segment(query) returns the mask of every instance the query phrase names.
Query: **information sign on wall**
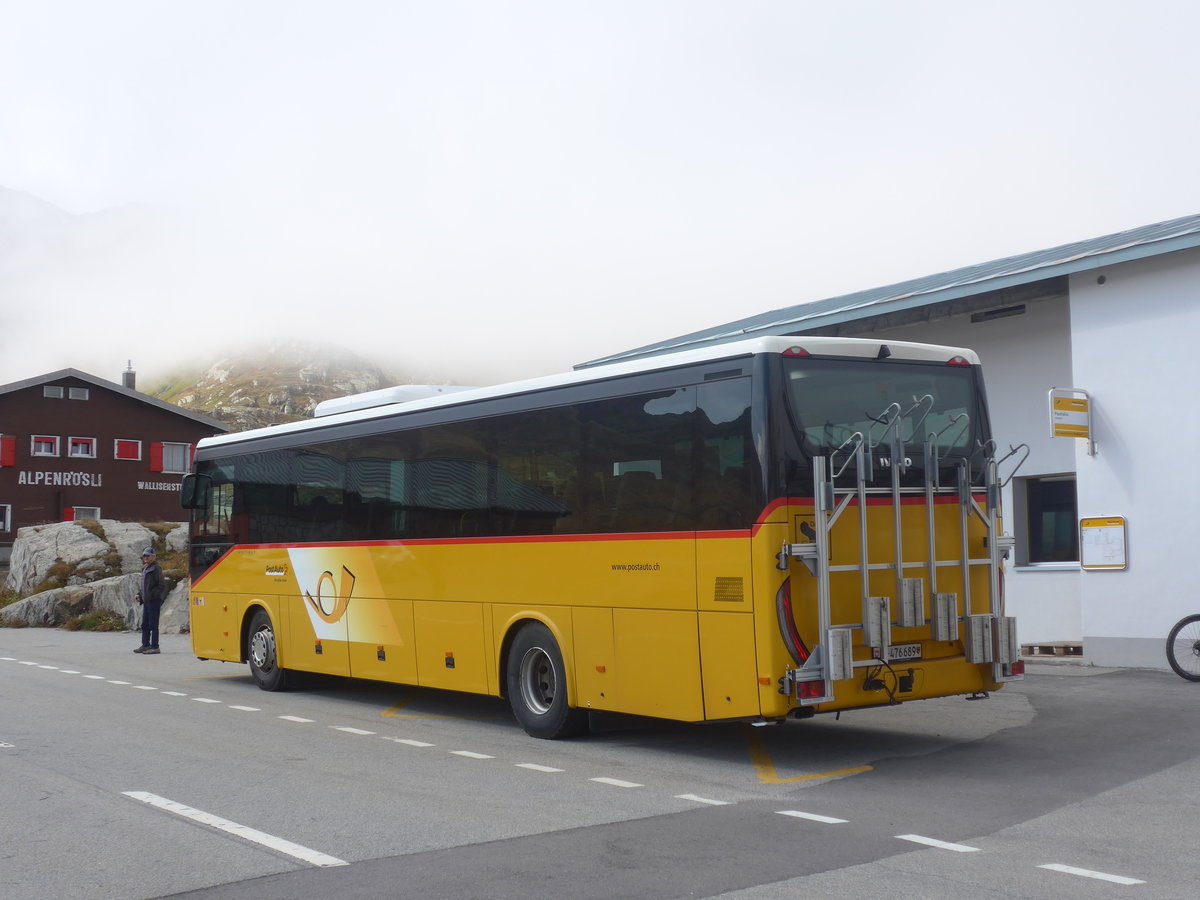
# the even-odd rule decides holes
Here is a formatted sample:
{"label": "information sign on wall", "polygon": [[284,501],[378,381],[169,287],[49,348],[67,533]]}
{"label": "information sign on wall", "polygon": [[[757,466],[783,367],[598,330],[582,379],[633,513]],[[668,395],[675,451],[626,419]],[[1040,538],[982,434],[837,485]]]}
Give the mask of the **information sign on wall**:
{"label": "information sign on wall", "polygon": [[1091,411],[1090,399],[1086,391],[1074,388],[1052,388],[1049,393],[1050,433],[1052,437],[1063,437],[1083,439],[1087,441],[1088,455],[1096,455],[1096,446],[1092,436]]}
{"label": "information sign on wall", "polygon": [[1086,570],[1122,570],[1127,568],[1127,545],[1126,522],[1125,517],[1093,517],[1080,519],[1080,541],[1081,567]]}

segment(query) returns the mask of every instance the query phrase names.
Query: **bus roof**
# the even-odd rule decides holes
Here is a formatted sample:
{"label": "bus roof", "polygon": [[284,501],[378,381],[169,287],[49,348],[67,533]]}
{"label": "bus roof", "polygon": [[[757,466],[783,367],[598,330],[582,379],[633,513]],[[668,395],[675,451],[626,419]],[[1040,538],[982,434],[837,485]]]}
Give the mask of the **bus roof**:
{"label": "bus roof", "polygon": [[208,448],[384,417],[400,413],[465,404],[488,399],[534,392],[562,386],[590,383],[623,376],[664,370],[681,366],[762,354],[780,354],[793,347],[800,347],[815,356],[877,358],[885,345],[891,359],[916,361],[943,362],[957,356],[974,365],[979,365],[979,358],[973,350],[930,344],[886,340],[809,336],[772,336],[751,339],[589,368],[487,387],[465,388],[454,386],[428,387],[405,385],[327,401],[319,405],[315,418],[241,432],[204,438],[197,444],[198,448]]}

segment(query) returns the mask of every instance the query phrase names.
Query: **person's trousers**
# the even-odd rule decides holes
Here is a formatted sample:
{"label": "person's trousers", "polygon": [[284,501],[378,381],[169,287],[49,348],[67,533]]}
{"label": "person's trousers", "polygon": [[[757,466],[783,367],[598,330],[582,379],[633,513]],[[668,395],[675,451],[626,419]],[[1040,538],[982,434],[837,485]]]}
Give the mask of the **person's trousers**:
{"label": "person's trousers", "polygon": [[159,648],[159,625],[162,602],[144,602],[142,616],[142,647]]}

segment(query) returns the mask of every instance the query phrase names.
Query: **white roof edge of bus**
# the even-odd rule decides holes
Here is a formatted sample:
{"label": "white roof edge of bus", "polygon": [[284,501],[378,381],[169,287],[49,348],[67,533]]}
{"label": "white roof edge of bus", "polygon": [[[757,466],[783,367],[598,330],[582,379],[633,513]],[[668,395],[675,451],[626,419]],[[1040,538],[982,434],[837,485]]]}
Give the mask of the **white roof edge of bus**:
{"label": "white roof edge of bus", "polygon": [[[791,347],[802,347],[814,354],[874,358],[882,345],[887,345],[892,359],[922,361],[946,361],[955,356],[961,356],[974,366],[980,364],[977,354],[970,349],[931,344],[875,339],[807,336],[769,336],[709,346],[701,348],[491,386],[449,391],[418,399],[333,412],[311,419],[229,434],[203,438],[196,446],[204,448],[384,417],[401,411],[409,412],[543,390],[554,387],[593,382],[609,378],[761,353],[781,353]],[[364,395],[352,395],[341,400],[349,401]],[[392,390],[365,392],[370,395]]]}
{"label": "white roof edge of bus", "polygon": [[406,384],[330,399],[317,404],[313,414],[314,418],[381,406],[405,403],[451,393],[475,389],[471,386]]}

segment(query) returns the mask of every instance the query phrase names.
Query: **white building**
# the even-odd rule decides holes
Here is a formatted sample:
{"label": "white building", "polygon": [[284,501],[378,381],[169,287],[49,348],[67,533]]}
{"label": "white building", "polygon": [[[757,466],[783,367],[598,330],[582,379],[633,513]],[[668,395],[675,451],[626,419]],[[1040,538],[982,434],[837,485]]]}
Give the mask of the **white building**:
{"label": "white building", "polygon": [[[1200,216],[1193,216],[888,286],[779,310],[594,361],[607,362],[767,334],[825,334],[948,344],[976,349],[983,361],[995,437],[1001,446],[1028,444],[1031,453],[1004,492],[1006,527],[1018,540],[1007,573],[1007,611],[1017,617],[1021,644],[1082,644],[1084,657],[1099,665],[1164,667],[1165,636],[1181,616],[1200,611],[1200,599],[1182,588],[1192,514],[1187,481],[1191,456],[1200,441],[1200,415],[1191,410],[1190,378],[1200,365],[1192,356],[1192,341],[1200,336]],[[1053,387],[1085,390],[1091,408],[1095,455],[1085,440],[1050,436],[1049,392]],[[1104,542],[1121,539],[1126,552],[1101,553]]]}

